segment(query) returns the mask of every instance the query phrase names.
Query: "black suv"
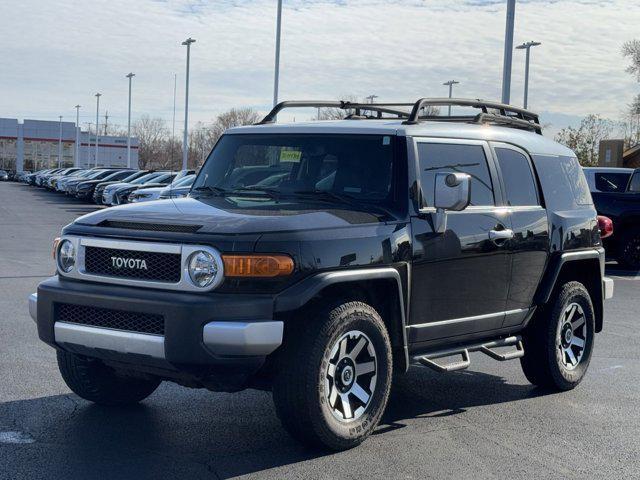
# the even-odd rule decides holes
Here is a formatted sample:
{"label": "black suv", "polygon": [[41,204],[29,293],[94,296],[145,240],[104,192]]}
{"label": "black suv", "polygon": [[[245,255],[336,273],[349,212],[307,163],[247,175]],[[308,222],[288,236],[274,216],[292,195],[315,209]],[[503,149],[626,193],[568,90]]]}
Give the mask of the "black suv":
{"label": "black suv", "polygon": [[[337,102],[282,102],[258,125],[231,129],[219,140],[198,175],[189,197],[118,207],[89,214],[65,227],[54,248],[58,275],[42,282],[30,300],[30,313],[37,322],[39,338],[56,349],[60,371],[68,386],[81,397],[100,404],[117,405],[142,401],[164,380],[215,391],[237,391],[247,388],[271,389],[278,415],[287,430],[298,440],[339,450],[359,445],[376,427],[385,409],[393,377],[416,365],[445,373],[468,367],[475,351],[499,360],[519,359],[526,377],[534,384],[558,390],[571,390],[582,380],[590,361],[596,333],[603,329],[603,300],[613,295],[613,281],[604,277],[604,254],[591,195],[573,151],[543,137],[535,113],[498,103],[459,99],[422,99],[414,104],[380,105]],[[277,125],[273,121],[280,110],[290,107],[328,107],[345,110],[345,120]],[[476,116],[424,117],[424,107],[448,105],[480,109]]]}

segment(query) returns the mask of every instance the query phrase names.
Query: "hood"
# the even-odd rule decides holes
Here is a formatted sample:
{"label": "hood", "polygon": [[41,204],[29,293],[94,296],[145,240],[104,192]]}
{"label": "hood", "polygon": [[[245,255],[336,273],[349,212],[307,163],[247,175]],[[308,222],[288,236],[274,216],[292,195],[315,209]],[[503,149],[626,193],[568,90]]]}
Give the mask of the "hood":
{"label": "hood", "polygon": [[321,229],[353,227],[368,224],[377,224],[381,221],[376,215],[365,212],[346,210],[325,204],[312,209],[307,205],[284,204],[272,210],[244,208],[237,208],[237,205],[225,198],[215,197],[205,199],[185,198],[125,205],[97,211],[77,219],[75,223],[83,225],[97,226],[104,221],[125,221],[161,224],[186,225],[202,225],[198,233],[236,234],[251,233],[267,233],[283,231],[305,231]]}

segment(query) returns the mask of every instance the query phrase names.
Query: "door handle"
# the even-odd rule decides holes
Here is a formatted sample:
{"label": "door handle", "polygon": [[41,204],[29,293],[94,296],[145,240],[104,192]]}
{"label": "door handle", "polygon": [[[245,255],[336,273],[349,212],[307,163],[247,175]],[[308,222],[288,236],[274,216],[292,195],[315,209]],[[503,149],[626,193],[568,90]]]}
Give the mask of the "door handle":
{"label": "door handle", "polygon": [[511,239],[513,238],[514,234],[513,230],[509,229],[504,229],[500,230],[489,230],[489,239],[495,243]]}

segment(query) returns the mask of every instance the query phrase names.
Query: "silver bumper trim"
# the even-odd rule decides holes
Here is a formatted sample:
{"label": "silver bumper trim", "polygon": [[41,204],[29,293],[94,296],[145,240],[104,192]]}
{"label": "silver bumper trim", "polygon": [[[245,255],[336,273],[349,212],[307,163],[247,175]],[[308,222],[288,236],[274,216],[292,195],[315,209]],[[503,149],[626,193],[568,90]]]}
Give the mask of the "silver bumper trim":
{"label": "silver bumper trim", "polygon": [[69,344],[124,353],[139,354],[161,359],[165,359],[164,344],[164,337],[162,336],[144,334],[79,325],[63,322],[55,322],[54,327],[54,334],[55,342],[59,344]]}
{"label": "silver bumper trim", "polygon": [[262,322],[210,322],[203,327],[203,343],[215,354],[237,356],[263,356],[271,353],[282,344],[284,325],[282,321],[266,321]]}
{"label": "silver bumper trim", "polygon": [[34,322],[37,322],[37,293],[32,293],[34,294],[29,295],[28,301],[29,305],[29,313]]}
{"label": "silver bumper trim", "polygon": [[609,299],[613,298],[614,290],[614,281],[612,278],[608,277],[603,277],[602,283],[603,287],[604,300]]}

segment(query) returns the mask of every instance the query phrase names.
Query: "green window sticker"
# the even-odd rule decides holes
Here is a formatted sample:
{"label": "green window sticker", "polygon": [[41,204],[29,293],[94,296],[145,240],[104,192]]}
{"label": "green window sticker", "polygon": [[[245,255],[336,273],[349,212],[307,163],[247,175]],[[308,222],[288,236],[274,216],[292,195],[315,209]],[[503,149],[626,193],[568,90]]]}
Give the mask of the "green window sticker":
{"label": "green window sticker", "polygon": [[280,150],[280,162],[283,163],[287,162],[292,163],[299,163],[301,159],[302,152],[297,150]]}

